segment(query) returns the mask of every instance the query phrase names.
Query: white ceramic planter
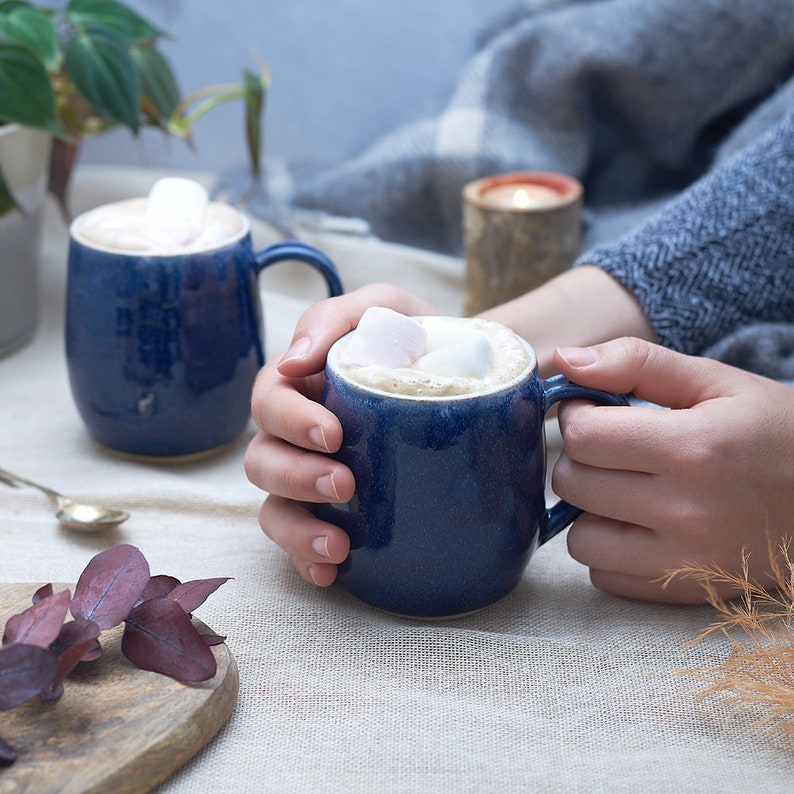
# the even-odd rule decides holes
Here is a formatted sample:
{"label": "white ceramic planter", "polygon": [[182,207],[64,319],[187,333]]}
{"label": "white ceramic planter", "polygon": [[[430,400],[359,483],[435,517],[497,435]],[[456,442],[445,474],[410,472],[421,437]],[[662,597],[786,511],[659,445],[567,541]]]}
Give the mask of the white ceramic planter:
{"label": "white ceramic planter", "polygon": [[0,167],[11,190],[24,212],[14,211],[0,216],[0,356],[26,342],[35,330],[38,317],[38,262],[40,235],[45,203],[51,139],[48,133],[11,124],[0,126]]}

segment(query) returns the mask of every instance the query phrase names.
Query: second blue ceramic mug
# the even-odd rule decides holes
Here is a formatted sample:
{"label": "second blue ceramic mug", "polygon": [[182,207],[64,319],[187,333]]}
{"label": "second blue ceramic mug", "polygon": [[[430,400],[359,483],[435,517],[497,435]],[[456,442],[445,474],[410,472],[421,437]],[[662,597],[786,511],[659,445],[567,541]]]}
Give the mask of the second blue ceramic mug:
{"label": "second blue ceramic mug", "polygon": [[249,222],[241,212],[242,231],[218,247],[191,253],[154,255],[103,248],[80,237],[80,217],[71,226],[66,306],[66,357],[73,399],[90,435],[101,445],[127,454],[160,457],[178,457],[206,452],[227,444],[241,433],[250,418],[250,393],[257,372],[264,362],[263,320],[257,277],[265,267],[287,260],[305,263],[318,270],[326,281],[329,297],[343,293],[336,267],[322,251],[300,242],[281,242],[256,252],[252,245]]}

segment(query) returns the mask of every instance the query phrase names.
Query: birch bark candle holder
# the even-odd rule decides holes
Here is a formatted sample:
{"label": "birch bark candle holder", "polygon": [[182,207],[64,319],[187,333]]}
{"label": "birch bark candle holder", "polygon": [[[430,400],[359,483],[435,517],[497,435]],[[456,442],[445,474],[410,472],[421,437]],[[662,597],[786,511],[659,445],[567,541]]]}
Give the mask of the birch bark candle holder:
{"label": "birch bark candle holder", "polygon": [[466,266],[464,313],[471,315],[514,298],[540,285],[569,267],[578,255],[581,239],[582,185],[575,179],[563,174],[547,172],[519,172],[486,177],[468,183],[463,189],[463,223]]}

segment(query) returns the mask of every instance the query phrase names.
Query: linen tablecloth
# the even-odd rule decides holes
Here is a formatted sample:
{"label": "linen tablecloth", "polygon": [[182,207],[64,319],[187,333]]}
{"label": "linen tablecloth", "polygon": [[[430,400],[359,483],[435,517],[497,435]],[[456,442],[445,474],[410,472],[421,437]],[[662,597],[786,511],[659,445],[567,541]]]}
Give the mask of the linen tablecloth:
{"label": "linen tablecloth", "polygon": [[[0,579],[4,582],[74,581],[93,554],[114,543],[132,543],[144,552],[154,573],[170,573],[181,579],[232,576],[199,610],[196,616],[227,639],[240,671],[240,697],[229,722],[206,748],[161,786],[163,792],[497,792],[752,792],[794,791],[794,754],[770,739],[756,723],[762,714],[738,710],[719,698],[696,699],[702,685],[678,671],[721,663],[730,646],[720,635],[687,645],[715,617],[709,607],[662,606],[617,599],[594,590],[583,567],[568,558],[563,535],[539,549],[518,589],[499,604],[468,617],[436,623],[398,619],[362,605],[336,587],[324,591],[301,582],[284,553],[261,534],[256,518],[263,496],[244,476],[241,459],[254,428],[219,455],[181,465],[156,465],[118,457],[91,443],[72,404],[64,361],[62,329],[67,233],[55,211],[49,215],[42,260],[41,327],[31,344],[0,360],[0,464],[76,497],[125,507],[133,518],[109,535],[87,536],[61,530],[45,497],[33,489],[0,489]],[[364,238],[325,235],[312,238],[336,260],[348,288],[382,278],[418,291],[450,314],[461,312],[461,261]],[[281,272],[262,276],[269,356],[283,348],[302,309],[324,294],[322,282],[314,272],[279,265]],[[145,194],[157,175],[141,171],[82,169],[74,192],[74,211],[119,198]],[[273,229],[255,222],[254,241],[262,245],[275,239]],[[560,439],[549,426],[552,454]]]}

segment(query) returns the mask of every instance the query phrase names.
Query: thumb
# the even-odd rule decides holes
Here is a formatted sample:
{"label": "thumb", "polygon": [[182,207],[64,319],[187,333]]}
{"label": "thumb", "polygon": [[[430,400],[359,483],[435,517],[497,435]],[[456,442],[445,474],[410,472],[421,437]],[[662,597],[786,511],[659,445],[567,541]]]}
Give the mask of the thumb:
{"label": "thumb", "polygon": [[299,318],[290,346],[277,364],[280,373],[288,377],[300,377],[321,371],[325,364],[327,353],[334,342],[356,327],[366,309],[375,306],[385,306],[407,315],[436,314],[436,310],[422,299],[400,288],[388,284],[372,283],[346,294],[321,301],[312,305]]}
{"label": "thumb", "polygon": [[580,385],[618,393],[634,392],[640,399],[671,408],[687,408],[724,394],[726,380],[732,380],[730,367],[710,359],[688,356],[640,339],[622,338],[586,348],[557,348],[554,359],[561,372],[570,380]]}

